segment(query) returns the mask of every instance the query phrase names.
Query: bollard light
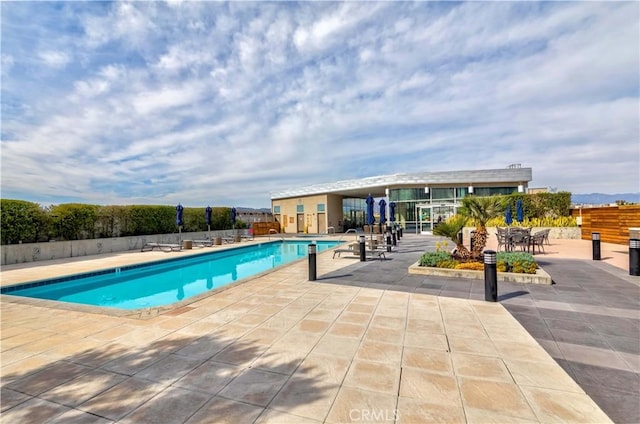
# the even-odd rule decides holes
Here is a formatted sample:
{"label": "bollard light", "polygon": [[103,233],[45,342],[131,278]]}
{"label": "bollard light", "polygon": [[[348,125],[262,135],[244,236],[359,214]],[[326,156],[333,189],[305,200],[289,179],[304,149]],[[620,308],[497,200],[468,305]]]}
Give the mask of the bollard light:
{"label": "bollard light", "polygon": [[629,248],[629,274],[635,276],[640,276],[640,239],[630,239]]}
{"label": "bollard light", "polygon": [[601,248],[600,233],[598,232],[592,232],[592,254],[593,260],[601,260]]}
{"label": "bollard light", "polygon": [[392,229],[392,245],[395,246],[397,245],[397,233],[395,225]]}
{"label": "bollard light", "polygon": [[497,255],[495,251],[491,250],[486,250],[484,253],[484,267],[485,289],[485,301],[497,302]]}
{"label": "bollard light", "polygon": [[309,281],[315,281],[317,276],[316,272],[317,268],[316,258],[317,248],[315,241],[313,241],[308,245],[308,249],[309,277]]}
{"label": "bollard light", "polygon": [[359,238],[359,245],[360,251],[359,249],[360,256],[360,260],[361,262],[365,262],[366,260],[366,255],[365,240],[365,236],[363,235],[362,234]]}
{"label": "bollard light", "polygon": [[391,242],[392,244],[391,235],[391,231],[388,227],[386,234],[386,246],[387,252],[391,252]]}

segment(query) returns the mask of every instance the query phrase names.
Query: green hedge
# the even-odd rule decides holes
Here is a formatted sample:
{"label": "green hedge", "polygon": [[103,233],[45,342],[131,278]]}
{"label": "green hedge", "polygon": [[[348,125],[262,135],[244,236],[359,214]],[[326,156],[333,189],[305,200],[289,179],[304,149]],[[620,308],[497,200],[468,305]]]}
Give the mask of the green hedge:
{"label": "green hedge", "polygon": [[[176,216],[175,206],[149,205],[105,206],[72,203],[56,205],[46,208],[36,203],[20,200],[0,199],[1,217],[1,244],[12,244],[54,240],[70,240],[173,233],[179,232],[175,222]],[[205,208],[190,208],[184,207],[182,232],[207,231]],[[223,230],[232,228],[230,212],[229,207],[212,207],[212,217],[211,230]],[[236,220],[235,229],[248,228],[244,221]]]}
{"label": "green hedge", "polygon": [[505,197],[505,204],[511,206],[513,218],[515,221],[516,213],[517,200],[522,200],[524,216],[525,219],[542,218],[551,218],[566,217],[570,216],[571,196],[571,192],[563,192],[551,193],[545,192],[543,193],[528,194],[520,193],[514,193]]}
{"label": "green hedge", "polygon": [[0,231],[2,244],[14,244],[22,242],[26,243],[38,241],[41,236],[48,231],[49,223],[49,218],[46,211],[37,204],[28,201],[5,199],[0,199],[1,221],[1,226]]}

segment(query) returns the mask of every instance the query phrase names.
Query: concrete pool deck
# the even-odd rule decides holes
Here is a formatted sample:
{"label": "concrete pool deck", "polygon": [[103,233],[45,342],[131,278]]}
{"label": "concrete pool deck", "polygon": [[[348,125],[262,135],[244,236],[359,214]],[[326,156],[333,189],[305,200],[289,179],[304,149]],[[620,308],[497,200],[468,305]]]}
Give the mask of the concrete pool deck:
{"label": "concrete pool deck", "polygon": [[[387,261],[358,262],[357,258],[332,259],[331,251],[318,254],[318,281],[309,282],[306,259],[149,319],[135,319],[19,302],[10,296],[1,295],[1,405],[3,421],[25,423],[56,422],[250,423],[379,422],[611,422],[602,410],[502,304],[409,290],[406,262],[414,262],[432,239],[407,234]],[[193,252],[135,252],[2,268],[2,285],[188,254]],[[355,278],[366,274],[368,287]]]}

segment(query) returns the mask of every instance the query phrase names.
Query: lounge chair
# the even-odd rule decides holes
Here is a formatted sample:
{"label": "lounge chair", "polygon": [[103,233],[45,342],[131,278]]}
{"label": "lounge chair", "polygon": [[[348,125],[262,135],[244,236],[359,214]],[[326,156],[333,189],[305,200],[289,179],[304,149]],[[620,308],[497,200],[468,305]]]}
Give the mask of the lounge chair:
{"label": "lounge chair", "polygon": [[[376,249],[372,250],[368,248],[365,252],[366,257],[375,258],[382,260],[382,259],[386,259],[385,252],[384,250],[380,250]],[[340,257],[342,253],[350,253],[357,257],[360,254],[359,249],[343,248],[333,250],[333,259],[337,256]]]}
{"label": "lounge chair", "polygon": [[142,252],[147,251],[152,251],[156,249],[166,251],[179,251],[183,248],[181,244],[160,243],[152,242],[147,242],[141,249]]}
{"label": "lounge chair", "polygon": [[205,239],[201,240],[193,240],[193,245],[199,247],[210,247],[213,245],[213,241],[208,239]]}

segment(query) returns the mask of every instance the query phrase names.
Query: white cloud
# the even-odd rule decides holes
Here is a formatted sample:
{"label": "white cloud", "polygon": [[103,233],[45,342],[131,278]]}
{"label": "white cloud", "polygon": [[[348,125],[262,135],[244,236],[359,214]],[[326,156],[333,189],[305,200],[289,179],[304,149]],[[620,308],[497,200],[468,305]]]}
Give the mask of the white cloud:
{"label": "white cloud", "polygon": [[44,51],[39,53],[39,57],[44,63],[47,66],[55,68],[62,68],[66,66],[71,60],[70,55],[65,52],[57,51]]}
{"label": "white cloud", "polygon": [[[296,3],[123,2],[117,3],[66,3],[64,13],[49,9],[46,16],[27,4],[3,4],[2,190],[28,199],[71,198],[100,203],[201,203],[269,206],[269,192],[302,185],[389,173],[502,167],[515,162],[534,168],[534,186],[551,186],[572,191],[639,191],[638,179],[628,178],[638,172],[640,128],[637,76],[640,72],[638,8],[630,3]],[[36,61],[23,54],[25,45],[38,46]],[[38,26],[10,24],[31,15]]]}

